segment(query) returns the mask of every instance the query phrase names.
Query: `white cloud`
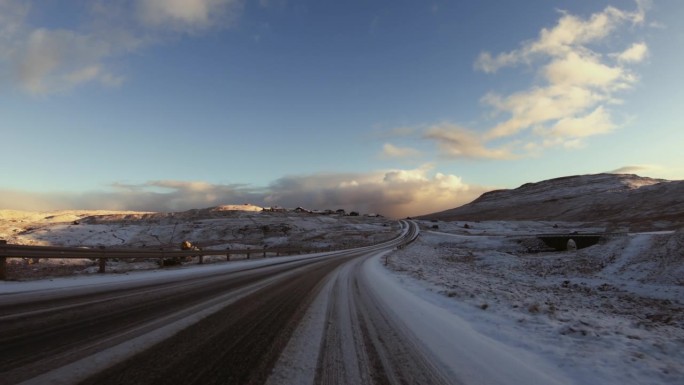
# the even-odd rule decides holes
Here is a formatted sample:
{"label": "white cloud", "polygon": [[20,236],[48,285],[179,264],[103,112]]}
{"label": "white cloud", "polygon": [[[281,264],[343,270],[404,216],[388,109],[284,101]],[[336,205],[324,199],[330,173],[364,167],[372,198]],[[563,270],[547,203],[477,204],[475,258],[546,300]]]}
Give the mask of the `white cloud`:
{"label": "white cloud", "polygon": [[344,181],[340,182],[339,187],[340,188],[351,188],[358,187],[359,185],[359,184],[356,180],[353,180],[349,181]]}
{"label": "white cloud", "polygon": [[413,148],[407,147],[399,147],[389,143],[385,143],[383,147],[382,155],[386,157],[395,158],[415,157],[421,154],[419,150]]}
{"label": "white cloud", "polygon": [[149,186],[165,188],[171,190],[185,191],[189,192],[198,193],[202,193],[212,191],[217,188],[217,185],[213,185],[206,182],[198,181],[186,181],[164,180],[157,181],[153,181],[146,184]]}
{"label": "white cloud", "polygon": [[670,180],[675,180],[679,181],[684,180],[684,169],[682,169],[680,165],[675,162],[675,163],[666,166],[655,164],[637,164],[624,166],[611,171],[607,171],[607,173],[622,174],[636,174],[642,176],[646,176],[654,178],[660,178]]}
{"label": "white cloud", "polygon": [[453,124],[445,123],[435,125],[426,129],[424,136],[427,139],[434,140],[437,144],[441,154],[447,157],[454,158],[468,158],[475,159],[479,158],[492,159],[511,159],[517,157],[511,151],[510,147],[496,148],[490,148],[486,146],[485,139],[480,135],[475,132]]}
{"label": "white cloud", "polygon": [[17,34],[22,27],[30,9],[29,4],[24,2],[18,2],[11,0],[0,0],[0,42],[10,38]]}
{"label": "white cloud", "polygon": [[88,82],[97,82],[106,86],[119,86],[124,78],[110,71],[104,63],[106,59],[114,55],[119,50],[129,46],[122,43],[117,34],[103,34],[111,38],[100,37],[93,31],[82,31],[63,29],[52,29],[30,26],[26,20],[31,9],[27,4],[11,0],[1,0],[0,5],[0,71],[5,72],[7,78],[18,84],[20,88],[29,93],[39,95],[63,91]]}
{"label": "white cloud", "polygon": [[108,87],[115,87],[123,84],[124,76],[113,71],[110,64],[113,59],[180,34],[199,33],[212,28],[230,27],[241,10],[241,2],[237,0],[133,0],[117,2],[95,2],[86,9],[90,17],[87,23],[56,29],[30,24],[28,16],[32,9],[27,3],[16,0],[0,0],[0,75],[16,84],[26,92],[37,96],[66,91],[78,86],[95,83]]}
{"label": "white cloud", "polygon": [[481,53],[475,64],[475,68],[491,74],[502,67],[531,62],[539,55],[543,56],[560,57],[567,55],[567,53],[587,50],[586,44],[600,40],[606,37],[622,23],[629,22],[635,24],[642,23],[645,17],[645,8],[640,1],[638,8],[635,12],[626,12],[610,6],[584,20],[577,16],[562,11],[561,17],[553,28],[542,28],[537,39],[523,44],[521,48],[493,56],[487,52]]}
{"label": "white cloud", "polygon": [[535,76],[530,86],[507,94],[489,92],[480,99],[481,103],[491,109],[489,115],[494,122],[488,129],[481,131],[470,130],[451,123],[444,123],[423,128],[425,139],[434,140],[443,156],[455,158],[488,159],[509,159],[540,154],[543,150],[551,147],[582,148],[587,137],[611,132],[618,127],[607,107],[623,102],[616,96],[619,91],[631,89],[639,78],[627,65],[644,60],[648,53],[648,46],[642,42],[633,43],[621,53],[600,52],[601,48],[625,25],[643,24],[648,2],[637,0],[637,9],[631,12],[609,7],[586,18],[563,12],[554,26],[542,29],[535,39],[521,43],[519,48],[494,55],[489,52],[482,52],[474,63],[474,68],[492,75],[502,68],[525,64],[526,70],[531,68]]}
{"label": "white cloud", "polygon": [[202,181],[157,180],[139,184],[126,184],[118,183],[111,185],[115,190],[108,192],[93,192],[84,194],[68,208],[79,208],[92,209],[97,208],[148,211],[174,211],[209,207],[224,204],[239,204],[248,202],[255,203],[263,199],[265,194],[263,189],[253,188],[245,185],[235,184],[213,184]]}
{"label": "white cloud", "polygon": [[607,172],[613,174],[639,174],[647,172],[657,172],[662,170],[662,167],[653,165],[630,165],[628,166],[624,166],[614,170]]}
{"label": "white cloud", "polygon": [[475,69],[481,70],[486,73],[496,73],[500,68],[517,64],[521,60],[521,56],[516,50],[508,53],[502,53],[494,57],[488,52],[481,52],[478,58],[474,64]]}
{"label": "white cloud", "polygon": [[543,74],[549,84],[563,86],[571,86],[609,88],[621,88],[621,80],[625,78],[624,69],[617,66],[610,66],[600,62],[600,58],[593,55],[583,55],[578,52],[570,52],[563,57],[554,60],[542,69]]}
{"label": "white cloud", "polygon": [[592,14],[589,19],[585,20],[565,12],[554,28],[550,29],[543,28],[538,39],[524,48],[521,55],[540,53],[551,55],[562,55],[584,45],[604,38],[622,22],[630,21],[634,23],[642,23],[644,16],[644,9],[638,9],[635,13],[626,12],[608,5],[602,12]]}
{"label": "white cloud", "polygon": [[433,171],[431,164],[415,169],[399,169],[360,173],[338,173],[295,176],[288,176],[278,179],[266,188],[260,188],[237,184],[215,184],[199,181],[158,180],[139,184],[115,183],[109,191],[94,191],[83,193],[35,193],[23,191],[0,189],[0,201],[6,202],[4,209],[32,210],[93,209],[126,210],[167,212],[209,207],[225,204],[235,204],[250,203],[263,206],[295,207],[300,206],[316,209],[338,209],[355,210],[365,213],[377,213],[392,217],[403,217],[430,213],[456,207],[471,201],[484,192],[486,188],[465,184],[460,177]]}
{"label": "white cloud", "polygon": [[558,120],[547,133],[548,135],[565,138],[582,138],[595,135],[609,133],[616,127],[612,121],[609,113],[600,105],[593,111],[586,115],[578,117],[568,117]]}
{"label": "white cloud", "polygon": [[27,34],[24,41],[13,52],[12,59],[18,79],[22,88],[32,94],[45,94],[65,90],[84,83],[96,81],[106,86],[115,86],[120,84],[123,80],[122,76],[111,73],[103,67],[102,61],[113,54],[111,46],[92,37],[65,30],[50,30],[42,28],[38,28]]}
{"label": "white cloud", "polygon": [[233,0],[138,0],[138,15],[141,21],[146,25],[150,27],[159,27],[177,30],[188,31],[192,31],[201,30],[213,27],[220,26],[225,23],[225,26],[231,23],[232,8],[239,6],[240,2]]}
{"label": "white cloud", "polygon": [[355,174],[324,174],[305,176],[293,176],[281,178],[268,187],[273,192],[266,197],[266,202],[292,208],[301,205],[313,208],[343,208],[376,213],[394,217],[404,217],[434,212],[456,207],[472,200],[485,191],[482,187],[465,184],[458,176],[432,172],[432,166],[428,165],[416,169],[383,171]]}
{"label": "white cloud", "polygon": [[632,165],[627,165],[611,171],[607,171],[607,173],[620,174],[635,174],[640,176],[665,179],[667,180],[680,181],[684,180],[684,170],[677,164],[672,164],[667,167],[662,165],[654,164],[636,164]]}
{"label": "white cloud", "polygon": [[483,102],[492,106],[499,111],[509,113],[511,117],[490,129],[483,137],[487,140],[511,136],[523,130],[539,124],[577,114],[607,99],[607,96],[588,88],[571,85],[556,85],[545,87],[536,87],[504,97],[493,93],[485,96]]}
{"label": "white cloud", "polygon": [[635,43],[630,47],[626,50],[619,54],[617,57],[620,62],[640,62],[646,58],[648,54],[648,48],[645,43],[641,42],[642,43]]}
{"label": "white cloud", "polygon": [[[494,56],[484,51],[475,63],[475,67],[487,73],[493,73],[502,67],[524,63],[536,69],[538,83],[527,89],[504,95],[490,92],[481,99],[483,103],[493,108],[497,115],[506,117],[482,135],[482,142],[486,143],[492,140],[524,140],[530,142],[522,148],[537,150],[544,147],[561,146],[568,148],[577,148],[583,145],[583,138],[612,131],[617,127],[605,106],[622,102],[614,95],[619,91],[632,88],[638,78],[626,65],[643,59],[648,51],[646,43],[635,43],[619,54],[597,52],[598,45],[625,23],[641,24],[645,17],[645,3],[639,2],[635,12],[624,11],[610,6],[586,19],[564,12],[553,28],[543,28],[536,39],[522,44],[521,48]],[[538,135],[542,136],[541,142],[536,144]]]}

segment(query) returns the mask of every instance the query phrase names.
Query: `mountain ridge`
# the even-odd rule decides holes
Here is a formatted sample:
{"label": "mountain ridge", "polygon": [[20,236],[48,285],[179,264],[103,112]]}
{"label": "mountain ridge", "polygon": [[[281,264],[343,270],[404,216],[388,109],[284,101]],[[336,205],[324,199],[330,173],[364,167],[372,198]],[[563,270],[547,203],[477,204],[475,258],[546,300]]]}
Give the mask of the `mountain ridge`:
{"label": "mountain ridge", "polygon": [[461,220],[477,221],[492,220],[536,220],[605,223],[630,229],[672,229],[684,225],[684,181],[674,181],[644,177],[632,174],[611,174],[603,173],[560,177],[533,183],[526,183],[515,189],[504,189],[487,192],[468,204],[455,208],[418,217],[420,219],[435,219],[448,221]]}

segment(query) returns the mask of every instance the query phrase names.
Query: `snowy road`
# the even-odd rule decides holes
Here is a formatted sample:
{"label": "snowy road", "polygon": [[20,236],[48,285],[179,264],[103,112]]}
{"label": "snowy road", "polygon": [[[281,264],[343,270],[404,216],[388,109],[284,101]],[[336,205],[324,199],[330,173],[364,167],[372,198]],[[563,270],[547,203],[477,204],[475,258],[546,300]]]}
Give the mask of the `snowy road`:
{"label": "snowy road", "polygon": [[10,283],[0,287],[0,384],[121,384],[125,383],[204,384],[399,384],[403,383],[438,384],[557,384],[566,382],[546,377],[544,367],[531,367],[528,359],[519,360],[515,353],[478,334],[453,315],[405,290],[382,265],[384,256],[395,247],[418,234],[415,224],[405,222],[402,236],[385,244],[343,252],[232,263],[118,277],[95,277],[82,280],[56,280],[50,283]]}
{"label": "snowy road", "polygon": [[118,281],[110,277],[35,283],[15,282],[2,285],[0,295],[0,383],[151,383],[161,381],[165,383],[252,383],[264,381],[311,302],[333,273],[346,263],[378,251],[391,249],[413,235],[407,225],[403,236],[385,244],[353,251],[229,264],[211,269],[189,269],[125,276]]}

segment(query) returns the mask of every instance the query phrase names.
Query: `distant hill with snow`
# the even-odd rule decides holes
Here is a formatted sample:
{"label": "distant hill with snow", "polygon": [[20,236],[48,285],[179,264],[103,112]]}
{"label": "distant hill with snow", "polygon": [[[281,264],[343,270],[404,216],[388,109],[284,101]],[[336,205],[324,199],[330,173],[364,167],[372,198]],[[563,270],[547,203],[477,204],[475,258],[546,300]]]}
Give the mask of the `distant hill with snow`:
{"label": "distant hill with snow", "polygon": [[187,210],[179,212],[147,212],[92,210],[70,210],[46,212],[34,212],[10,210],[0,210],[0,240],[4,240],[11,244],[57,246],[177,249],[182,241],[188,241],[203,248],[236,249],[284,246],[306,249],[342,248],[363,246],[394,238],[399,233],[399,224],[389,219],[369,216],[348,216],[337,213],[326,215],[289,210],[269,211],[250,204],[239,204]]}
{"label": "distant hill with snow", "polygon": [[528,183],[514,189],[498,190],[485,193],[472,202],[460,207],[419,217],[422,219],[435,219],[447,221],[524,220],[565,221],[599,223],[606,223],[615,228],[624,228],[633,230],[678,228],[684,225],[684,181],[673,181],[643,177],[630,174],[594,174],[556,178],[535,183]]}

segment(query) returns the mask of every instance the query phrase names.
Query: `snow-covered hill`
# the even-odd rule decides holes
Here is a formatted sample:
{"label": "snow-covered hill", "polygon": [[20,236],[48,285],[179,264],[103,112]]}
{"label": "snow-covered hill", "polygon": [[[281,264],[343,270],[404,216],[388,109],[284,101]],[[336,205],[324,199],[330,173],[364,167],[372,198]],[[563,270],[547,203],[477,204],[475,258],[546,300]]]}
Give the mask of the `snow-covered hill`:
{"label": "snow-covered hill", "polygon": [[674,229],[684,225],[684,181],[675,181],[647,178],[629,174],[596,174],[557,178],[536,183],[527,183],[515,189],[492,191],[484,194],[474,201],[461,207],[423,216],[422,219],[461,220],[477,221],[490,220],[535,220],[609,223],[612,229]]}
{"label": "snow-covered hill", "polygon": [[[468,222],[468,228],[461,222],[439,222],[421,221],[421,234],[416,241],[385,258],[387,267],[399,275],[399,280],[429,300],[450,309],[478,332],[518,349],[529,351],[554,365],[576,384],[624,385],[629,384],[681,384],[684,376],[684,230],[625,234],[617,234],[606,238],[599,244],[580,250],[541,252],[532,252],[520,242],[552,227],[549,222]],[[568,223],[559,223],[567,230],[574,228]]]}
{"label": "snow-covered hill", "polygon": [[185,239],[203,248],[232,248],[290,246],[310,249],[355,247],[378,242],[394,237],[399,228],[396,222],[380,217],[345,216],[287,212],[267,212],[256,206],[246,205],[227,205],[209,208],[167,213],[144,212],[88,211],[29,212],[0,210],[0,238],[11,244],[88,247],[149,248],[177,248]]}
{"label": "snow-covered hill", "polygon": [[[204,249],[223,250],[259,249],[277,247],[289,247],[308,250],[322,250],[358,247],[378,243],[396,237],[401,229],[399,223],[382,217],[331,215],[321,215],[310,213],[262,211],[261,207],[249,205],[226,205],[178,212],[81,211],[30,212],[7,210],[0,210],[0,240],[6,240],[9,244],[55,246],[178,250],[182,242],[187,241]],[[97,263],[89,259],[43,259],[38,261],[11,257],[8,261],[11,279],[29,279],[78,273],[89,273],[98,271]],[[143,261],[124,260],[107,262],[107,271],[116,272],[156,268],[157,261]],[[207,257],[204,261],[225,260],[224,256]],[[249,257],[242,255],[232,257],[237,259]]]}

